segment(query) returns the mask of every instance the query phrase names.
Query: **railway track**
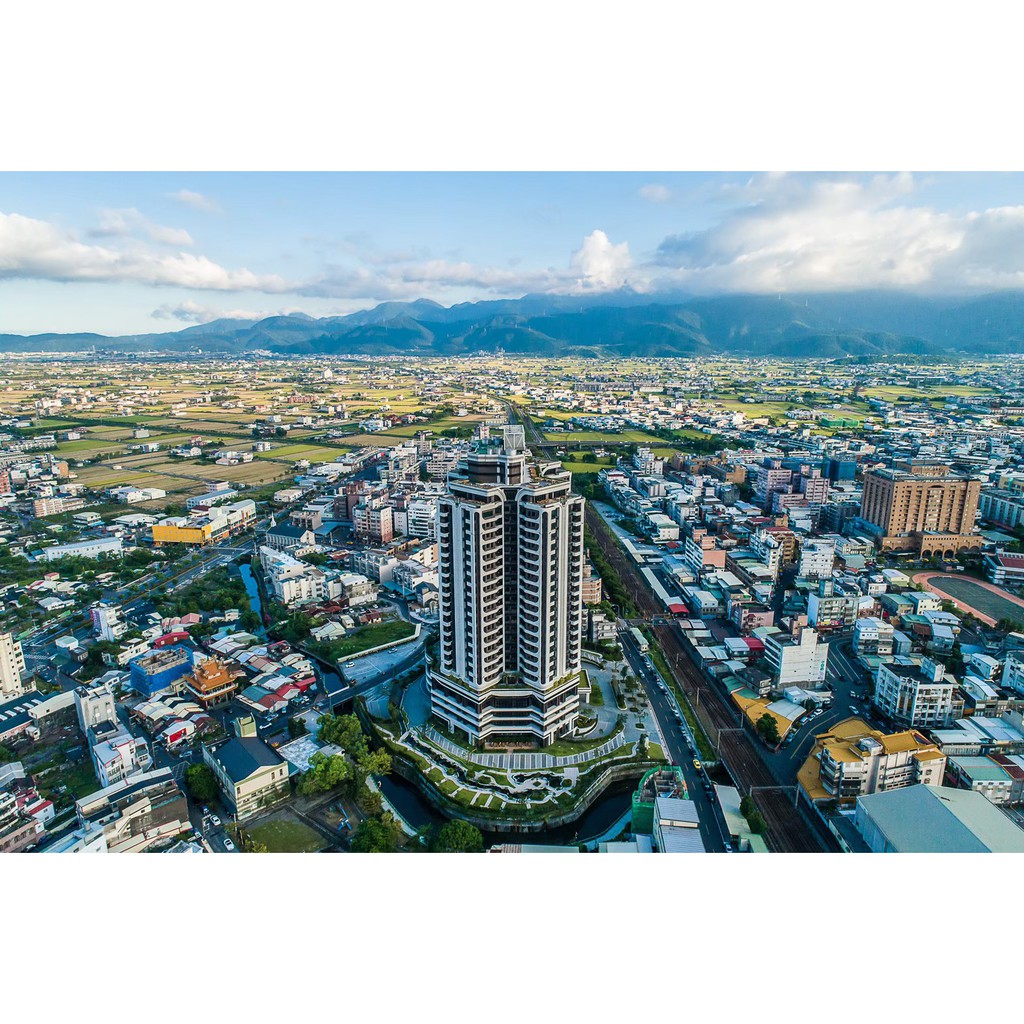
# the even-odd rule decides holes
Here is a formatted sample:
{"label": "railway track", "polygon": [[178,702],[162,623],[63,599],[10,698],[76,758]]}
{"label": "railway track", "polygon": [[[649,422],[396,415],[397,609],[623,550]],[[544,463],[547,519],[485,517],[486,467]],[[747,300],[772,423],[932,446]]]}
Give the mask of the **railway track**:
{"label": "railway track", "polygon": [[[730,774],[744,794],[754,792],[755,803],[767,822],[766,842],[777,852],[819,852],[836,850],[836,845],[824,829],[809,822],[794,804],[793,787],[781,785],[761,756],[760,748],[745,730],[740,710],[704,675],[696,664],[676,625],[652,625],[652,629],[672,674]],[[632,564],[612,532],[589,504],[586,509],[586,522],[606,558],[618,574],[644,617],[662,616],[664,611],[636,567]]]}

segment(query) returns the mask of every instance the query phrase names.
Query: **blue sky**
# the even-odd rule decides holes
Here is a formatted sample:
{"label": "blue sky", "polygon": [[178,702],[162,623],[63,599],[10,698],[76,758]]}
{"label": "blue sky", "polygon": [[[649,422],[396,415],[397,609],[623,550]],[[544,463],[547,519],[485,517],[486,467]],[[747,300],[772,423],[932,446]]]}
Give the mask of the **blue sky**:
{"label": "blue sky", "polygon": [[6,174],[0,175],[0,332],[89,331],[112,334],[173,330],[224,315],[257,316],[298,309],[317,317],[348,312],[389,299],[431,298],[443,304],[545,291],[586,295],[625,287],[653,294],[667,290],[699,294],[892,288],[952,295],[1024,287],[1024,174],[890,174],[442,173]]}

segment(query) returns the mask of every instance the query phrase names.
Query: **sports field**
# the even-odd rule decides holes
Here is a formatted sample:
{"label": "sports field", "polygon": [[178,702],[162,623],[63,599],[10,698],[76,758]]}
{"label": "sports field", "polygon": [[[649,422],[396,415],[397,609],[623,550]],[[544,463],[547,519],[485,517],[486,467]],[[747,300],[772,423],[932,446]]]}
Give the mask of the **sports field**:
{"label": "sports field", "polygon": [[920,574],[914,578],[916,582],[924,582],[928,589],[954,600],[962,610],[973,612],[993,625],[1005,617],[1024,622],[1024,601],[991,584],[949,574]]}

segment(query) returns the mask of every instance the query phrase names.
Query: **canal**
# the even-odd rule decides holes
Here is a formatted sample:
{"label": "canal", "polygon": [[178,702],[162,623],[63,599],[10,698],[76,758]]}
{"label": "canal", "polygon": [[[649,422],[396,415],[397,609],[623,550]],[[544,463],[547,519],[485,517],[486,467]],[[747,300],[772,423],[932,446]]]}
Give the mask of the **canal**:
{"label": "canal", "polygon": [[[602,835],[631,808],[632,796],[638,780],[623,780],[613,784],[574,822],[559,827],[533,832],[516,832],[483,830],[486,844],[517,843],[551,845],[571,845]],[[446,816],[431,804],[413,784],[393,774],[377,781],[382,793],[413,829],[418,829],[447,820]]]}

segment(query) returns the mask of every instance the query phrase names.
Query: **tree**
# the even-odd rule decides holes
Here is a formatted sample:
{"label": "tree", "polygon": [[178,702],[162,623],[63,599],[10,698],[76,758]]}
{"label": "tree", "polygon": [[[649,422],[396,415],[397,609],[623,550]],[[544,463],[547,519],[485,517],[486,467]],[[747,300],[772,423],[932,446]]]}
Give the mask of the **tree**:
{"label": "tree", "polygon": [[369,817],[363,820],[357,828],[353,837],[351,845],[352,852],[363,853],[391,853],[396,851],[401,833],[401,829],[391,812],[385,812],[378,817]]}
{"label": "tree", "polygon": [[390,774],[392,767],[391,754],[387,751],[382,749],[377,751],[368,751],[357,758],[357,768],[366,776],[372,775],[383,776]]}
{"label": "tree", "polygon": [[325,755],[321,750],[310,756],[308,770],[301,778],[298,784],[298,791],[304,795],[327,792],[352,779],[354,774],[354,768],[343,755]]}
{"label": "tree", "polygon": [[319,722],[318,737],[322,742],[339,746],[356,761],[363,755],[368,753],[368,744],[358,719],[355,715],[338,716],[334,715],[323,715]]}
{"label": "tree", "polygon": [[458,853],[474,853],[483,852],[484,845],[482,833],[478,828],[469,822],[459,819],[454,819],[447,822],[437,830],[432,839],[430,846],[431,852]]}
{"label": "tree", "polygon": [[749,827],[754,834],[763,834],[767,828],[767,822],[761,812],[755,809],[747,818]]}
{"label": "tree", "polygon": [[184,777],[186,785],[192,798],[201,803],[207,803],[217,795],[217,787],[216,776],[210,767],[205,764],[194,764],[186,768]]}
{"label": "tree", "polygon": [[380,793],[364,785],[358,792],[356,802],[359,808],[368,816],[379,816],[383,809],[383,801]]}
{"label": "tree", "polygon": [[761,739],[767,744],[771,746],[777,746],[780,740],[778,724],[773,715],[766,711],[756,722],[756,730]]}

